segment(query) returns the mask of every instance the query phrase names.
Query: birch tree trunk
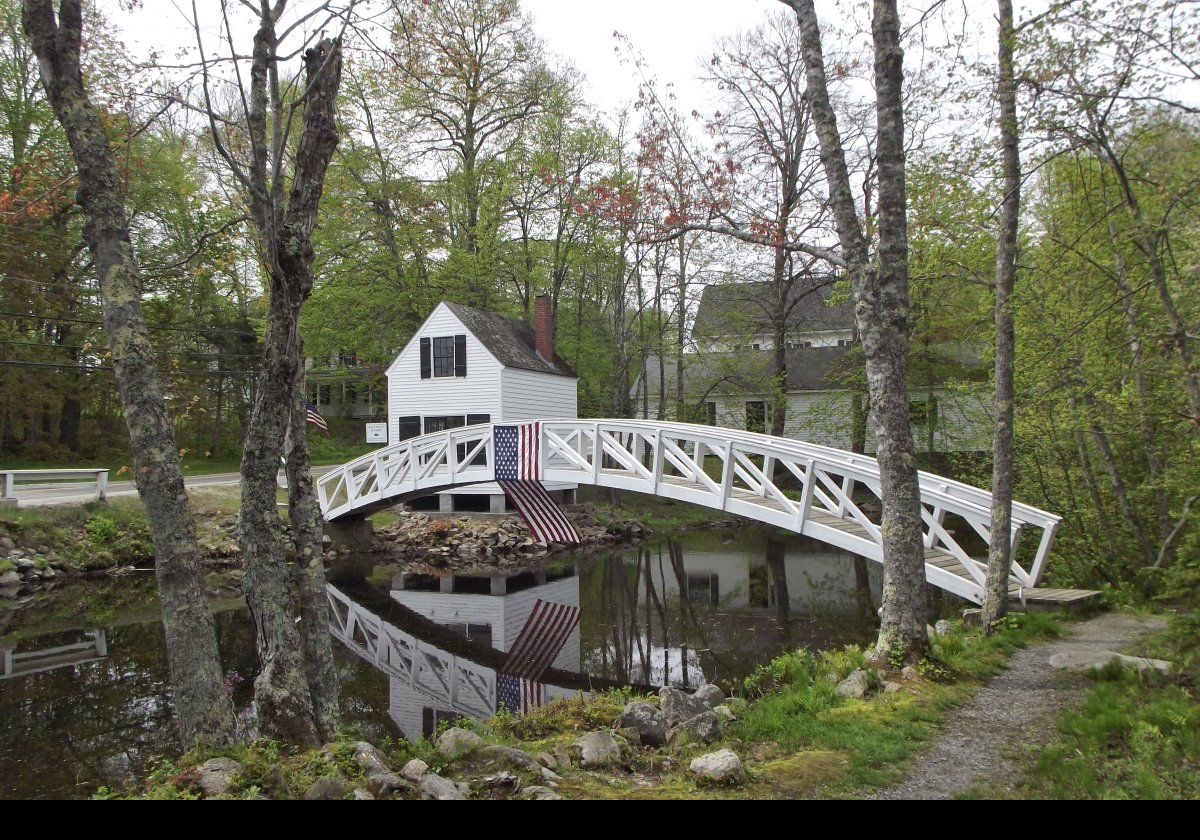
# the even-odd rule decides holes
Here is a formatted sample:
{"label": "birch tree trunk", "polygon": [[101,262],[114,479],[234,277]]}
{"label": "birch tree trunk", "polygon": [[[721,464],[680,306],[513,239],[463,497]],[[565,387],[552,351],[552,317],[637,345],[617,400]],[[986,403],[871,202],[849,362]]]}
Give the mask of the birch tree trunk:
{"label": "birch tree trunk", "polygon": [[828,92],[821,34],[813,0],[782,0],[795,11],[799,25],[809,103],[829,188],[829,197],[842,254],[853,289],[857,325],[866,358],[866,372],[881,481],[883,554],[886,571],[878,647],[881,655],[896,652],[909,662],[921,658],[927,646],[923,533],[915,449],[909,418],[907,375],[908,323],[909,312],[905,191],[904,126],[901,94],[903,53],[899,43],[899,21],[894,0],[875,0],[873,11],[879,188],[879,269],[869,263],[867,241],[856,208],[837,120]]}
{"label": "birch tree trunk", "polygon": [[78,173],[77,199],[87,218],[84,234],[97,270],[103,309],[102,315],[133,455],[135,480],[150,526],[174,703],[184,744],[226,742],[233,736],[232,709],[224,692],[214,621],[206,598],[194,527],[179,463],[178,451],[165,406],[163,384],[155,368],[156,356],[141,312],[142,280],[131,241],[121,182],[99,113],[89,99],[81,73],[82,10],[80,0],[62,0],[56,17],[52,0],[24,0],[23,27],[37,55],[44,85],[53,111],[66,132]]}
{"label": "birch tree trunk", "polygon": [[988,563],[981,620],[985,633],[990,633],[994,622],[1006,614],[1012,551],[1011,526],[1013,482],[1013,445],[1015,334],[1011,300],[1016,278],[1021,179],[1014,65],[1014,29],[1012,0],[998,0],[998,71],[997,94],[1000,112],[1001,180],[1003,192],[997,238],[994,314],[995,327],[993,471],[991,517]]}

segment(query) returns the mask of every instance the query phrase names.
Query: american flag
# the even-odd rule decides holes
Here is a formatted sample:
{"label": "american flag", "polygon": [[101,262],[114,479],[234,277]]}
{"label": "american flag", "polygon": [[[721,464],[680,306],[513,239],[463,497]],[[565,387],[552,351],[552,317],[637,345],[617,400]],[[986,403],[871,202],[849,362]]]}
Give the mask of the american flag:
{"label": "american flag", "polygon": [[328,424],[318,411],[317,406],[310,401],[307,405],[306,421],[309,424],[315,425],[329,436],[330,432]]}
{"label": "american flag", "polygon": [[539,453],[540,443],[540,423],[535,422],[516,425],[494,425],[493,438],[495,453],[495,478],[499,481],[538,481],[541,477]]}
{"label": "american flag", "polygon": [[517,425],[496,425],[493,430],[493,442],[495,457],[495,477],[506,496],[523,519],[536,539],[544,543],[579,544],[579,534],[540,482],[541,470],[539,454],[540,442],[540,423],[534,422]]}
{"label": "american flag", "polygon": [[543,688],[541,683],[501,672],[497,676],[496,707],[497,712],[506,709],[513,713],[526,713],[533,709],[540,707],[544,703]]}
{"label": "american flag", "polygon": [[503,673],[535,681],[539,680],[549,668],[564,646],[579,621],[580,611],[578,607],[556,602],[551,602],[538,599],[516,639],[508,651],[501,669]]}

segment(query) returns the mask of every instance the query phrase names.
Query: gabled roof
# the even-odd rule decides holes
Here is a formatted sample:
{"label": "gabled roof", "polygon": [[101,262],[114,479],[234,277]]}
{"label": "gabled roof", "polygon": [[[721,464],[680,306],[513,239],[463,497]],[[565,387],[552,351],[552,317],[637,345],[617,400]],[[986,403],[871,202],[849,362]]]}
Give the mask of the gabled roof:
{"label": "gabled roof", "polygon": [[[768,282],[747,282],[743,283],[720,283],[706,286],[702,294],[693,327],[693,334],[698,338],[725,336],[749,336],[770,332],[771,317],[777,294],[773,284]],[[815,276],[795,283],[789,291],[788,328],[795,332],[811,332],[827,330],[851,330],[854,326],[853,302],[846,298],[831,306],[829,301],[833,295],[833,277]]]}
{"label": "gabled roof", "polygon": [[533,328],[524,321],[443,300],[445,305],[499,362],[502,366],[576,378],[575,372],[556,354],[553,366],[536,353],[536,340]]}

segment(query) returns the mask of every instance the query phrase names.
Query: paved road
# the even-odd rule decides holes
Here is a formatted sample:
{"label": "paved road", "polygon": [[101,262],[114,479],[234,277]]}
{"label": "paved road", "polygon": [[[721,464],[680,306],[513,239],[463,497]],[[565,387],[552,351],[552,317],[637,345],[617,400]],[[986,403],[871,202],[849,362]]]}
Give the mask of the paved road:
{"label": "paved road", "polygon": [[[88,484],[74,485],[66,483],[59,485],[35,485],[25,488],[18,485],[16,495],[20,507],[43,506],[84,503],[95,498],[95,493]],[[240,481],[240,474],[235,472],[185,477],[185,487],[195,488],[237,485]],[[110,481],[107,490],[108,498],[136,495],[136,489],[132,481]],[[313,476],[320,476],[334,467],[330,466],[316,466],[312,468]]]}

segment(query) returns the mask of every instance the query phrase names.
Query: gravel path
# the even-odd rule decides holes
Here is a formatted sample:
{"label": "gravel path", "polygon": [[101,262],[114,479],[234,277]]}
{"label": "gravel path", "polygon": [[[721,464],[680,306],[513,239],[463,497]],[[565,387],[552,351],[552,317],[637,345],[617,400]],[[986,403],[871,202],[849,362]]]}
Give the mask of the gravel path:
{"label": "gravel path", "polygon": [[1086,686],[1082,678],[1050,667],[1049,658],[1058,652],[1118,651],[1142,634],[1161,625],[1124,614],[1106,613],[1074,626],[1075,635],[1017,651],[1006,670],[991,680],[970,702],[950,712],[941,731],[931,747],[915,761],[911,775],[900,784],[881,791],[869,798],[888,799],[948,799],[980,782],[1007,789],[1017,780],[1020,763],[1013,755],[1017,746],[1045,742],[1054,736],[1060,710],[1080,700]]}

